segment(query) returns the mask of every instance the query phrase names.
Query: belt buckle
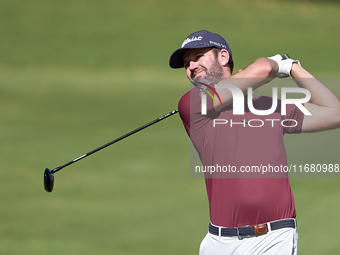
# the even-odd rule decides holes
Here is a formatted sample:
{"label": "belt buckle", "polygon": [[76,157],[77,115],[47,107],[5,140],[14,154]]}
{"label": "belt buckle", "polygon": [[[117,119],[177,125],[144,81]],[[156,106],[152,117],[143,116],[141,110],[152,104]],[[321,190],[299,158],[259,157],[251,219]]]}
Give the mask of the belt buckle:
{"label": "belt buckle", "polygon": [[253,236],[251,235],[240,235],[239,229],[251,227],[252,226],[247,225],[247,226],[236,227],[237,232],[237,236],[239,240],[243,240],[241,239],[246,238]]}
{"label": "belt buckle", "polygon": [[[248,226],[237,227],[237,236],[239,240],[250,237],[265,234],[269,231],[268,230],[267,224],[258,224],[256,225],[251,225],[253,226],[246,225]],[[249,235],[251,234],[245,235],[240,235],[239,229],[242,228],[249,228],[252,227],[254,228],[254,235]]]}
{"label": "belt buckle", "polygon": [[257,224],[259,225],[254,225],[255,233],[256,237],[258,235],[266,234],[268,231],[268,229],[267,224]]}

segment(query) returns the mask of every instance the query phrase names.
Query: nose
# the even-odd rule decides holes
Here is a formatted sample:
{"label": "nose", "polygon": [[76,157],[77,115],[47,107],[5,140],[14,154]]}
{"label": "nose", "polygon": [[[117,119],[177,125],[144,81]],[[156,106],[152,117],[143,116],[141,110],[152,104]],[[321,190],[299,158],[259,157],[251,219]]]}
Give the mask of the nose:
{"label": "nose", "polygon": [[188,65],[188,69],[191,71],[195,70],[198,66],[198,65],[197,61],[190,61]]}
{"label": "nose", "polygon": [[194,74],[198,67],[198,66],[197,62],[193,61],[191,61],[187,64],[186,73],[188,78],[191,79],[192,79]]}

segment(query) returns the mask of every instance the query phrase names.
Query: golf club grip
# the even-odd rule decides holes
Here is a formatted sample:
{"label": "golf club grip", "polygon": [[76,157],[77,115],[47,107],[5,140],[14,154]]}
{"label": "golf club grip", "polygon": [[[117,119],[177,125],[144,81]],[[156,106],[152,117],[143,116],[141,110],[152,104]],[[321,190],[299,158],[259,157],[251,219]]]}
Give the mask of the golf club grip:
{"label": "golf club grip", "polygon": [[52,174],[60,170],[65,167],[70,165],[88,156],[117,142],[123,139],[152,125],[164,119],[177,113],[178,111],[178,109],[175,110],[170,112],[146,124],[120,137],[119,137],[112,141],[93,150],[69,162],[52,170],[51,171]]}

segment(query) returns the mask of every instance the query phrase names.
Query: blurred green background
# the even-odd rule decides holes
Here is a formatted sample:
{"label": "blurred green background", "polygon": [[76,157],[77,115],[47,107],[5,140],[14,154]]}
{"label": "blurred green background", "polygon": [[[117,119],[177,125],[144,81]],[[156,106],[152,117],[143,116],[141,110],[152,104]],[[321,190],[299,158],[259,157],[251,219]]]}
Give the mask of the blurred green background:
{"label": "blurred green background", "polygon": [[[288,53],[301,61],[302,65],[318,77],[339,77],[340,7],[338,1],[261,1],[241,0],[233,1],[211,0],[207,1],[179,0],[127,0],[123,1],[93,0],[30,0],[0,0],[0,160],[1,164],[0,177],[1,206],[0,213],[0,254],[103,254],[198,254],[198,246],[206,233],[209,219],[204,180],[190,178],[189,141],[178,115],[172,117],[149,128],[67,168],[55,175],[55,189],[51,194],[43,190],[43,172],[45,167],[54,168],[71,160],[176,108],[179,98],[190,88],[183,70],[173,70],[167,65],[170,54],[179,47],[187,35],[197,30],[206,29],[223,35],[231,45],[237,71],[259,57]],[[300,239],[299,254],[338,254],[340,249],[338,239],[340,179],[310,179],[294,178],[291,183],[295,195]],[[322,133],[286,137],[288,154],[291,162],[301,158],[307,163],[339,163],[339,130]]]}

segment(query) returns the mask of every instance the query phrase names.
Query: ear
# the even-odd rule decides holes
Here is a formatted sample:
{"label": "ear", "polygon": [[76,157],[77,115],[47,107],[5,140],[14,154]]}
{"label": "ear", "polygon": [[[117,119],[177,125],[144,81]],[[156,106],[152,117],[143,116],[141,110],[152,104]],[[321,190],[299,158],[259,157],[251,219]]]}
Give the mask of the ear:
{"label": "ear", "polygon": [[227,66],[227,65],[229,61],[229,52],[227,50],[223,49],[220,50],[219,59],[220,63],[223,67]]}

